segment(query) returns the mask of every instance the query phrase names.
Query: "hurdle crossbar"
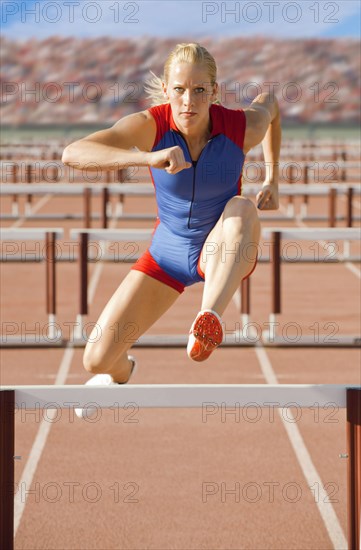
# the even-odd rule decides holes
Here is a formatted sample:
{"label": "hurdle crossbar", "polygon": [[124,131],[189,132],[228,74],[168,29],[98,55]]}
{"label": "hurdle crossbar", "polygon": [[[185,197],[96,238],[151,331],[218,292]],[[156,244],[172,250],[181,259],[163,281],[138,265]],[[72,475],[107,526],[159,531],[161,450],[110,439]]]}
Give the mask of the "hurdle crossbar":
{"label": "hurdle crossbar", "polygon": [[[90,189],[93,195],[101,195],[105,185],[60,183],[52,184],[17,184],[5,183],[0,186],[0,195],[22,195],[26,194],[39,195],[49,194],[56,195],[81,196],[85,189]],[[347,184],[340,182],[336,182],[331,184],[309,184],[301,183],[289,184],[285,183],[279,185],[279,192],[280,196],[300,196],[304,195],[320,197],[324,197],[329,195],[330,189],[335,189],[337,195],[346,195],[348,189],[352,188],[354,196],[361,196],[361,190],[360,183]],[[154,186],[150,183],[140,183],[125,182],[123,183],[111,183],[106,186],[110,195],[116,195],[121,194],[133,196],[154,196]],[[260,189],[260,185],[251,184],[247,184],[241,193],[246,196],[255,195]]]}
{"label": "hurdle crossbar", "polygon": [[[3,219],[15,219],[19,216],[18,202],[18,196],[26,193],[27,201],[25,208],[25,214],[28,219],[83,219],[85,227],[90,227],[91,219],[98,219],[99,215],[92,214],[90,204],[92,196],[102,195],[102,227],[107,227],[108,216],[111,210],[110,197],[118,194],[122,200],[117,206],[116,219],[154,219],[147,214],[123,214],[123,196],[154,197],[154,186],[149,183],[136,183],[124,182],[105,185],[85,184],[69,184],[65,183],[55,184],[3,184],[0,188],[0,195],[13,195],[12,215],[3,215]],[[288,183],[279,185],[279,196],[288,196],[288,208],[287,215],[280,216],[274,213],[270,216],[262,214],[261,219],[279,221],[294,218],[294,212],[293,197],[302,196],[303,200],[301,207],[301,219],[328,220],[331,227],[335,226],[336,221],[346,219],[349,226],[361,218],[353,215],[352,198],[361,194],[361,184],[315,184],[309,185],[306,181],[308,177],[306,171],[305,178],[305,183],[292,184]],[[83,214],[31,214],[31,196],[44,194],[55,196],[59,195],[78,196],[83,196],[84,208]],[[329,196],[329,216],[307,216],[308,198],[312,196],[321,197]],[[338,195],[347,195],[347,214],[336,216],[336,199]],[[259,185],[247,184],[242,191],[243,196],[255,196],[260,189]]]}
{"label": "hurdle crossbar", "polygon": [[0,471],[1,477],[1,493],[0,538],[1,548],[13,550],[14,508],[14,492],[15,414],[17,410],[39,408],[56,409],[80,407],[107,408],[122,407],[134,403],[141,408],[200,408],[211,415],[218,406],[241,407],[268,407],[283,408],[320,406],[347,408],[348,491],[347,496],[347,525],[349,550],[360,550],[361,470],[361,387],[350,387],[346,385],[238,385],[223,384],[219,385],[204,384],[196,385],[178,384],[176,385],[123,385],[106,387],[96,386],[5,386],[0,389],[0,441],[2,450]]}

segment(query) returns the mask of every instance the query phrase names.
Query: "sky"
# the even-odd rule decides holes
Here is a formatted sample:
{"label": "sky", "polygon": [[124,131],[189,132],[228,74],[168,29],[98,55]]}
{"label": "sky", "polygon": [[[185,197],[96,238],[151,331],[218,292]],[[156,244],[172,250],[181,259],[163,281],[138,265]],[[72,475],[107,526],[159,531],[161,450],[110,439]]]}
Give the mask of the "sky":
{"label": "sky", "polygon": [[296,1],[282,0],[201,1],[197,0],[124,0],[1,0],[1,22],[2,34],[12,38],[25,39],[32,37],[43,38],[54,35],[88,37],[108,36],[126,38],[136,38],[142,36],[155,36],[163,38],[173,38],[179,36],[197,38],[205,37],[222,38],[257,35],[278,38],[318,38],[347,37],[360,38],[361,14],[361,0],[300,0]]}

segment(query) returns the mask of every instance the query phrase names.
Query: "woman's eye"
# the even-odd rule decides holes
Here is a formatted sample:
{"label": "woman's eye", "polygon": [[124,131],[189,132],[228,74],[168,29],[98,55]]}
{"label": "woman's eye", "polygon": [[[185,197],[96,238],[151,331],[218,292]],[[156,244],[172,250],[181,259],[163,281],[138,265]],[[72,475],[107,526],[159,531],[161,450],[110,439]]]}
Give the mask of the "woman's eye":
{"label": "woman's eye", "polygon": [[[205,90],[205,88],[203,87],[198,87],[194,89],[195,93],[200,94],[198,93],[203,93]],[[174,90],[175,91],[178,93],[183,93],[184,91],[185,90],[181,87],[175,87]]]}

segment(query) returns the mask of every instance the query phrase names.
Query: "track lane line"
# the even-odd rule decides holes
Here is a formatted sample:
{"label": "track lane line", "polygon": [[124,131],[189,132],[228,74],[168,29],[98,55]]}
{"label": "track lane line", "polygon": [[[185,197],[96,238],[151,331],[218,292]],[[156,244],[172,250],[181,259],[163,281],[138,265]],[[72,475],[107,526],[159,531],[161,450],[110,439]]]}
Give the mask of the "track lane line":
{"label": "track lane line", "polygon": [[[331,502],[328,502],[328,494],[325,490],[320,476],[312,460],[304,440],[297,425],[291,410],[287,408],[287,417],[291,422],[286,421],[279,407],[277,410],[295,454],[296,458],[309,487],[317,483],[319,488],[319,497],[316,501],[317,507],[329,536],[332,542],[334,550],[347,550],[347,541],[335,511]],[[268,384],[279,384],[277,377],[267,353],[261,342],[257,342],[254,349],[263,375]]]}
{"label": "track lane line", "polygon": [[[22,488],[24,487],[25,491],[30,489],[33,479],[35,473],[47,440],[52,424],[58,413],[57,409],[47,410],[46,421],[44,417],[41,422],[20,480],[18,485],[18,489],[15,495],[14,502],[14,538],[15,538],[24,510],[26,502],[26,497],[22,498],[24,496]],[[69,347],[65,351],[61,361],[54,385],[64,385],[70,368],[74,353],[74,348]]]}
{"label": "track lane line", "polygon": [[[278,414],[286,431],[287,435],[295,454],[298,463],[309,487],[317,483],[320,490],[316,504],[324,525],[335,550],[347,550],[347,541],[339,520],[331,502],[328,502],[328,494],[325,490],[320,476],[312,460],[304,440],[297,425],[292,411],[287,409],[286,417],[290,420],[286,421],[281,410],[277,408]],[[261,341],[257,341],[254,349],[262,374],[267,384],[278,385],[279,382],[268,355]],[[241,301],[240,291],[238,289],[233,297],[233,301],[238,309]],[[255,332],[251,336],[256,338],[257,334]]]}
{"label": "track lane line", "polygon": [[[320,476],[313,462],[304,440],[296,423],[291,410],[287,408],[287,416],[292,422],[286,422],[280,410],[281,409],[277,409],[280,418],[285,429],[299,465],[307,482],[310,487],[316,483],[320,489],[319,497],[316,502],[318,510],[322,519],[333,546],[334,550],[347,550],[347,540],[332,504],[328,500],[328,495],[325,490]],[[268,355],[262,343],[258,340],[254,349],[263,377],[268,384],[279,384],[278,379]],[[345,266],[353,272],[356,276],[360,277],[361,273],[352,263],[346,262]],[[236,292],[233,299],[236,305],[240,306],[240,293]],[[308,226],[296,218],[295,223],[300,227],[306,227]],[[285,206],[280,205],[280,210],[286,212]],[[322,240],[322,245],[325,246],[326,242]]]}
{"label": "track lane line", "polygon": [[[32,213],[36,213],[43,206],[52,198],[52,194],[47,194],[39,200],[36,204],[32,209]],[[15,222],[11,225],[10,224],[10,228],[14,228],[19,227],[23,223],[27,221],[29,221],[26,215],[23,215]]]}
{"label": "track lane line", "polygon": [[[26,502],[26,498],[22,499],[22,492],[21,488],[25,486],[25,489],[29,489],[31,485],[48,438],[52,424],[52,420],[56,417],[57,411],[51,409],[47,411],[47,421],[43,418],[41,422],[22,474],[14,500],[14,540],[24,512]],[[63,385],[66,381],[74,354],[74,350],[69,342],[61,360],[54,384],[55,385]],[[89,296],[89,305],[91,305],[101,273],[104,268],[104,263],[97,264],[95,269],[89,282],[92,292]],[[110,228],[117,226],[117,220],[113,220],[109,225]]]}

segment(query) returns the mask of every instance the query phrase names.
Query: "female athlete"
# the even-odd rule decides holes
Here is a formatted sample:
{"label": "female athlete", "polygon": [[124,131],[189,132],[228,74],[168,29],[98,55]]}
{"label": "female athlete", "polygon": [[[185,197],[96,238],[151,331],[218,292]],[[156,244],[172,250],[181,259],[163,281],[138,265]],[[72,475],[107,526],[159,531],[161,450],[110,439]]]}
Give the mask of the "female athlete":
{"label": "female athlete", "polygon": [[[111,128],[94,133],[67,146],[63,154],[63,162],[80,170],[95,160],[102,170],[114,170],[131,165],[148,166],[154,182],[158,212],[157,222],[150,247],[134,265],[106,305],[86,346],[83,359],[85,369],[95,375],[87,382],[93,384],[127,383],[136,362],[128,353],[130,346],[125,335],[130,323],[138,327],[138,337],[150,328],[176,300],[185,287],[204,280],[201,308],[191,327],[187,351],[189,357],[196,361],[204,361],[223,340],[221,317],[242,279],[250,275],[255,266],[260,232],[260,226],[256,207],[252,201],[241,196],[242,170],[245,157],[249,150],[262,142],[266,169],[266,178],[256,198],[257,207],[262,210],[278,209],[278,175],[281,134],[279,107],[274,95],[262,93],[245,109],[227,109],[217,102],[216,61],[203,46],[192,44],[178,44],[166,60],[163,79],[154,78],[149,84],[156,105],[146,110],[123,117]],[[115,325],[118,329],[117,339],[113,339]],[[100,330],[101,337],[95,339]]]}

